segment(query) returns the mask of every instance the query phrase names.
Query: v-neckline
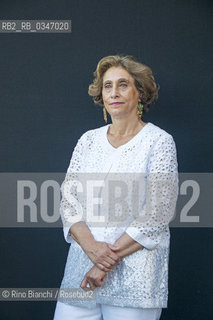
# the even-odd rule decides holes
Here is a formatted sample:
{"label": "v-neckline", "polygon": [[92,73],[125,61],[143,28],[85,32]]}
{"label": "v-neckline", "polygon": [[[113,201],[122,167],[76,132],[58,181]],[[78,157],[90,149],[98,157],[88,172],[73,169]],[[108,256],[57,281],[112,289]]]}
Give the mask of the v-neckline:
{"label": "v-neckline", "polygon": [[139,132],[132,138],[127,142],[117,147],[114,147],[109,141],[107,135],[108,131],[108,127],[109,128],[111,124],[109,124],[105,126],[104,135],[105,141],[108,146],[113,150],[115,150],[113,151],[119,150],[125,147],[130,145],[141,135],[144,130],[150,123],[151,122],[147,122],[145,126],[143,126]]}

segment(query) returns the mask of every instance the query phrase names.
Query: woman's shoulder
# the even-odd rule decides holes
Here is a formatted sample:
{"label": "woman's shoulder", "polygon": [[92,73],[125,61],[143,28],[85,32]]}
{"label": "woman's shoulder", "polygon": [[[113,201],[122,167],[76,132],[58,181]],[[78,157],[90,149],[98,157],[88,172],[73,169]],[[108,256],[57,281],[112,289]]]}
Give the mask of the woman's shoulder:
{"label": "woman's shoulder", "polygon": [[104,132],[110,124],[108,124],[103,126],[102,126],[92,129],[89,130],[84,133],[86,135],[98,134]]}
{"label": "woman's shoulder", "polygon": [[159,126],[151,122],[148,122],[149,126],[148,131],[148,135],[154,140],[158,140],[160,138],[166,138],[173,139],[173,138],[172,134],[167,131]]}
{"label": "woman's shoulder", "polygon": [[88,141],[92,141],[99,137],[101,137],[106,130],[109,125],[108,123],[107,125],[106,125],[92,129],[90,129],[86,131],[80,136],[79,140],[83,142],[84,140],[84,142]]}

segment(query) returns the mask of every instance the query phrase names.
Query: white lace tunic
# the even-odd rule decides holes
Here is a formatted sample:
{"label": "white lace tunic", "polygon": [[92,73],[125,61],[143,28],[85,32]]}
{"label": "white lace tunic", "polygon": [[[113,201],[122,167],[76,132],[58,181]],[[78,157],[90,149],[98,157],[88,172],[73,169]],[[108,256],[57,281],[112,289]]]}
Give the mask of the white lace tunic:
{"label": "white lace tunic", "polygon": [[[120,260],[114,267],[112,272],[108,273],[103,285],[95,290],[96,294],[96,300],[90,301],[71,299],[62,302],[73,305],[91,307],[96,303],[108,304],[118,306],[149,308],[166,308],[168,299],[168,267],[170,234],[168,225],[174,216],[178,192],[178,167],[175,142],[170,134],[152,123],[148,122],[130,141],[115,149],[109,142],[107,136],[108,125],[88,131],[81,136],[73,152],[64,182],[61,187],[62,195],[60,209],[63,225],[65,240],[71,244],[68,255],[61,288],[79,288],[84,275],[93,265],[81,248],[70,235],[69,230],[71,225],[78,221],[85,221],[89,227],[95,239],[99,241],[104,241],[112,244],[125,232],[144,247],[136,252]],[[73,184],[71,189],[67,187],[73,179],[78,180],[80,174],[85,178],[89,174],[95,174],[96,179],[101,178],[106,186],[107,181],[115,179],[133,186],[131,181],[138,182],[132,194],[132,190],[126,194],[126,206],[124,205],[121,213],[121,207],[112,205],[108,200],[109,188],[105,194],[103,185],[99,184],[99,195],[103,199],[96,205],[97,210],[92,219],[88,219],[88,206],[86,209],[86,196],[82,193],[77,192],[78,184]],[[138,213],[134,206],[138,198],[133,196],[140,186]],[[81,204],[81,208],[75,204],[73,198],[77,199]],[[119,215],[125,213],[125,219],[118,219]],[[101,223],[103,217],[108,218]],[[109,217],[109,212],[113,215]]]}

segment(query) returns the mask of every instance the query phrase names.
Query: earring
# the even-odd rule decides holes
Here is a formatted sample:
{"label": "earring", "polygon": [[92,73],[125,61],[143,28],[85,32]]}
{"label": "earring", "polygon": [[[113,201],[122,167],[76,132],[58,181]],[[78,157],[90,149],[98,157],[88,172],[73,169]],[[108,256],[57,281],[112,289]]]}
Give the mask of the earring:
{"label": "earring", "polygon": [[143,104],[139,103],[137,107],[137,114],[139,119],[141,119],[143,112]]}
{"label": "earring", "polygon": [[107,123],[107,114],[106,109],[107,108],[103,107],[103,112],[105,123]]}

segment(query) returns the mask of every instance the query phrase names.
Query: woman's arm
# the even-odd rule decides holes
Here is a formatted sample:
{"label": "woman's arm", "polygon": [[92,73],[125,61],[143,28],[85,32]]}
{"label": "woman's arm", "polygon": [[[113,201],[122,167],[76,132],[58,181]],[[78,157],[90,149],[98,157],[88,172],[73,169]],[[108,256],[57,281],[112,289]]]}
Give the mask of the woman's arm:
{"label": "woman's arm", "polygon": [[65,239],[68,243],[72,243],[73,239],[77,242],[95,265],[105,271],[111,271],[114,264],[120,260],[116,252],[115,246],[110,249],[107,243],[96,241],[86,224],[84,220],[81,202],[77,193],[82,191],[81,176],[82,178],[81,172],[79,172],[84,160],[84,151],[87,145],[86,134],[83,134],[74,149],[64,181],[61,187],[62,198],[60,204],[60,212],[63,224],[64,235]]}
{"label": "woman's arm", "polygon": [[142,245],[133,239],[126,233],[124,233],[114,244],[113,246],[109,245],[109,247],[113,250],[114,245],[120,249],[116,251],[116,254],[121,258],[125,257],[139,250],[144,248]]}
{"label": "woman's arm", "polygon": [[103,271],[107,272],[112,271],[112,268],[120,259],[117,252],[120,248],[117,246],[109,245],[105,242],[96,241],[87,225],[82,221],[78,222],[71,226],[70,231],[71,235],[77,243],[81,246],[82,250],[86,253],[89,258],[97,267]]}
{"label": "woman's arm", "polygon": [[148,163],[148,172],[146,186],[146,199],[145,204],[142,210],[127,228],[125,232],[133,239],[149,250],[153,250],[157,247],[161,240],[163,232],[164,232],[173,218],[175,213],[176,203],[178,195],[178,168],[175,143],[172,136],[168,134],[161,136],[154,144],[151,150]]}
{"label": "woman's arm", "polygon": [[[143,248],[143,246],[131,238],[128,234],[124,233],[115,243],[113,247],[110,243],[109,246],[113,251],[115,246],[120,248],[116,250],[116,254],[121,258],[122,258],[131,254]],[[89,290],[93,290],[97,287],[98,287],[102,286],[106,277],[107,273],[99,269],[101,268],[96,266],[93,266],[85,275],[82,281],[80,286],[83,290],[87,291]]]}

